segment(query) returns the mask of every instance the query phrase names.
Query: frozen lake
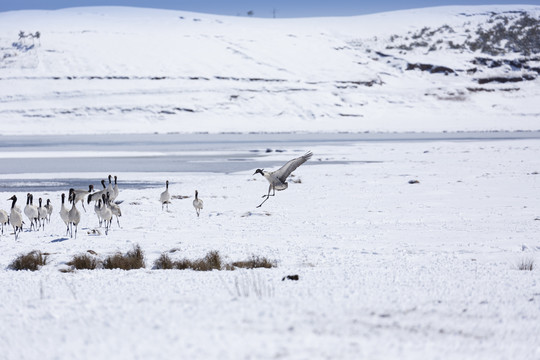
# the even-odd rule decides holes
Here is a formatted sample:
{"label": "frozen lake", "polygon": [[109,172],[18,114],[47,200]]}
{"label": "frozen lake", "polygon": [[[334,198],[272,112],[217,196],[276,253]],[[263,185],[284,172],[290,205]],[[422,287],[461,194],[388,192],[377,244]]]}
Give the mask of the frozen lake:
{"label": "frozen lake", "polygon": [[[354,133],[332,134],[299,134],[291,133],[269,134],[161,134],[135,135],[84,135],[62,136],[10,136],[0,137],[0,174],[22,174],[3,180],[0,184],[0,191],[34,191],[38,190],[53,191],[71,187],[86,188],[89,182],[99,186],[99,180],[108,174],[132,172],[196,172],[229,173],[259,168],[274,168],[283,164],[283,159],[293,158],[307,150],[322,147],[326,149],[315,154],[316,161],[308,162],[308,166],[320,164],[337,164],[349,161],[334,155],[335,147],[344,148],[361,142],[427,142],[450,141],[477,141],[519,139],[540,139],[540,132],[462,132],[458,133]],[[123,188],[154,187],[162,184],[146,181],[122,181]],[[58,174],[44,179],[25,180],[25,173],[42,174]],[[90,174],[83,178],[71,178],[65,175],[71,173]],[[359,162],[371,163],[372,159],[366,158]]]}

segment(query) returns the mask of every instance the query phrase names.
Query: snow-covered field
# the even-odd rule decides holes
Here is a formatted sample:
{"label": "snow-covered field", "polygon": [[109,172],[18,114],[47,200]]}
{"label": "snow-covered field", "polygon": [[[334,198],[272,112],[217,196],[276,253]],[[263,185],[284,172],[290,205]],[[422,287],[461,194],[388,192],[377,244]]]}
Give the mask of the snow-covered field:
{"label": "snow-covered field", "polygon": [[[162,212],[158,198],[164,187],[141,190],[121,190],[121,229],[115,223],[107,237],[86,234],[99,226],[94,212],[83,213],[78,239],[65,238],[65,228],[58,215],[60,193],[34,193],[35,198],[51,198],[55,207],[53,219],[43,232],[23,232],[18,241],[6,234],[0,238],[0,267],[4,269],[18,255],[35,249],[50,253],[49,263],[36,273],[1,270],[0,321],[2,359],[102,358],[129,359],[187,358],[194,359],[294,358],[445,359],[532,359],[540,357],[539,207],[540,145],[537,140],[487,141],[371,142],[345,146],[315,146],[313,159],[296,170],[296,182],[256,209],[268,187],[265,180],[251,171],[227,174],[118,173],[120,190],[123,180],[171,181],[171,194],[192,196],[172,201],[169,212]],[[151,269],[154,261],[165,251],[175,259],[203,257],[209,250],[217,250],[229,261],[245,259],[254,254],[278,261],[274,269],[201,272]],[[146,253],[146,270],[90,270],[61,273],[73,255],[93,250],[102,258],[117,251],[126,252],[138,243]],[[206,204],[199,219],[191,203],[196,188]],[[522,259],[534,261],[534,271],[517,270]],[[289,151],[266,156],[285,161],[296,153]],[[325,165],[326,160],[348,160],[346,165]],[[283,276],[299,274],[299,281],[282,281]],[[1,193],[5,200],[13,193]],[[242,290],[252,290],[248,297]]]}
{"label": "snow-covered field", "polygon": [[[456,6],[337,18],[288,19],[264,19],[218,16],[177,11],[115,7],[77,8],[54,11],[24,11],[0,13],[0,134],[142,133],[193,132],[268,132],[291,131],[327,132],[346,131],[429,131],[538,130],[540,89],[539,83],[540,61],[537,56],[525,56],[516,51],[493,57],[462,45],[477,38],[467,38],[503,20],[512,24],[525,14],[537,20],[540,15],[539,6],[494,6],[472,7]],[[420,64],[451,69],[449,74],[409,69]],[[512,78],[511,82],[481,82],[494,78]],[[40,33],[39,39],[27,36]]]}
{"label": "snow-covered field", "polygon": [[[0,192],[0,209],[9,210],[9,198],[15,193],[22,209],[31,184],[34,198],[51,199],[55,211],[44,231],[24,231],[17,241],[7,228],[0,238],[0,359],[397,359],[540,359],[540,182],[539,99],[540,61],[536,53],[488,55],[475,49],[472,35],[506,21],[511,25],[539,21],[539,6],[488,6],[423,9],[345,18],[291,19],[250,19],[158,10],[108,7],[0,13],[0,181],[15,190]],[[90,169],[113,162],[136,165],[124,171],[116,168],[123,216],[105,236],[91,205],[83,212],[77,239],[67,237],[59,213],[61,192],[36,188],[108,176]],[[174,259],[197,259],[216,249],[229,262],[260,256],[276,261],[276,268],[228,271],[156,270],[152,265],[164,252]],[[269,187],[265,179],[244,167],[227,168],[229,157],[265,165],[283,163],[310,150],[315,154],[289,181],[290,187],[256,208]],[[130,249],[139,244],[145,254],[147,268],[129,271],[100,269],[64,272],[73,256],[92,250],[100,259]],[[293,141],[275,142],[283,152],[263,152],[268,145],[209,139],[219,145],[192,145],[206,136],[220,136],[264,138],[266,131]],[[7,267],[17,256],[36,249],[48,254],[48,263],[36,272],[14,271]],[[217,172],[179,172],[180,162],[224,162]],[[167,179],[174,197],[168,211],[162,211],[159,196]],[[334,141],[338,133],[367,133],[364,141]],[[198,218],[191,204],[196,189],[206,205]],[[176,133],[148,141],[118,134],[153,134]],[[50,164],[74,164],[67,172],[47,170]],[[465,131],[481,131],[479,138],[467,141]],[[163,161],[151,169],[141,169],[150,160]],[[534,264],[532,271],[518,269],[522,262]],[[286,275],[299,275],[299,281],[281,281]],[[90,133],[102,138],[84,139]],[[175,136],[192,137],[178,142]]]}

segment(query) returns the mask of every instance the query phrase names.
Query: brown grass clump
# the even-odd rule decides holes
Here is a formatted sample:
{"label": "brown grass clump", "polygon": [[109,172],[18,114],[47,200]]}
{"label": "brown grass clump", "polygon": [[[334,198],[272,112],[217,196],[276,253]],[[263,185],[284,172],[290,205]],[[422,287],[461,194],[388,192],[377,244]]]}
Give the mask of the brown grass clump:
{"label": "brown grass clump", "polygon": [[220,255],[218,251],[213,250],[207,253],[204,258],[198,259],[193,261],[188,259],[184,259],[174,262],[174,268],[180,270],[191,269],[197,271],[202,271],[221,270],[222,268],[223,262]]}
{"label": "brown grass clump", "polygon": [[532,271],[534,268],[534,260],[532,259],[522,259],[520,263],[518,263],[518,269],[521,270],[525,270]]}
{"label": "brown grass clump", "polygon": [[143,268],[145,267],[144,257],[144,253],[139,245],[135,245],[133,249],[129,251],[125,254],[117,253],[106,258],[103,262],[103,267],[106,269],[118,269],[129,270]]}
{"label": "brown grass clump", "polygon": [[221,270],[223,262],[219,253],[219,252],[214,250],[207,253],[204,258],[197,260],[193,263],[193,270],[200,271]]}
{"label": "brown grass clump", "polygon": [[268,260],[267,258],[253,255],[250,259],[243,261],[239,261],[231,263],[225,263],[218,251],[213,250],[208,252],[203,258],[195,260],[185,259],[174,261],[170,258],[168,254],[164,253],[154,262],[154,269],[176,269],[180,270],[191,269],[197,271],[226,270],[233,270],[236,268],[244,268],[248,269],[261,268],[271,268],[276,266],[275,262]]}
{"label": "brown grass clump", "polygon": [[265,257],[263,257],[252,255],[250,259],[249,260],[241,261],[234,262],[231,264],[233,268],[244,268],[248,269],[261,268],[272,268],[276,266],[275,262],[273,262],[269,260]]}
{"label": "brown grass clump", "polygon": [[72,260],[66,263],[68,265],[75,269],[80,270],[85,269],[92,270],[96,269],[100,265],[100,261],[95,257],[88,254],[81,254],[79,255],[75,255],[72,259]]}
{"label": "brown grass clump", "polygon": [[175,261],[174,264],[174,268],[180,270],[190,269],[194,269],[195,266],[193,261],[186,259],[181,259],[183,260]]}
{"label": "brown grass clump", "polygon": [[191,269],[197,271],[202,271],[221,270],[223,266],[223,261],[218,251],[210,251],[203,258],[195,260],[183,259],[174,261],[170,258],[168,254],[164,253],[154,262],[154,269],[176,269],[180,270]]}
{"label": "brown grass clump", "polygon": [[34,250],[26,254],[19,255],[8,267],[9,269],[18,271],[23,270],[36,271],[42,266],[46,265],[47,261],[47,255],[39,251]]}
{"label": "brown grass clump", "polygon": [[154,263],[153,269],[171,269],[175,268],[175,264],[167,254],[163,253]]}

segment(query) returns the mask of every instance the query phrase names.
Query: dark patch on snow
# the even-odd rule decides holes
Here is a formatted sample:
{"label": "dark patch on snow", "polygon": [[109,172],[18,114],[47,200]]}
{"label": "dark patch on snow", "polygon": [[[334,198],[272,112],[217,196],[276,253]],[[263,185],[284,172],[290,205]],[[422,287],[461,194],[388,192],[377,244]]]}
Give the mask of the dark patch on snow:
{"label": "dark patch on snow", "polygon": [[522,76],[511,77],[497,76],[493,77],[483,78],[477,80],[480,85],[494,82],[499,83],[513,83],[518,82],[535,80],[536,78],[535,76],[526,74]]}
{"label": "dark patch on snow", "polygon": [[416,64],[408,63],[406,69],[407,71],[414,70],[418,69],[422,71],[428,71],[433,74],[438,73],[443,73],[446,75],[456,72],[454,70],[448,67],[444,66],[428,64],[414,63]]}
{"label": "dark patch on snow", "polygon": [[299,280],[299,275],[288,275],[284,277],[283,276],[282,281],[288,280],[297,281]]}

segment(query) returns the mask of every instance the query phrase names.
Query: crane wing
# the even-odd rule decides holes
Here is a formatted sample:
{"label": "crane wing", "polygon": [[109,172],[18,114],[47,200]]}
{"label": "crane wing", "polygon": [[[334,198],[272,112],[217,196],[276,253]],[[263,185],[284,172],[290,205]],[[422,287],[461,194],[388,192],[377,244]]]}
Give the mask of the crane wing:
{"label": "crane wing", "polygon": [[304,155],[300,157],[291,160],[284,165],[279,169],[273,172],[273,175],[277,177],[281,181],[284,183],[289,175],[302,164],[311,158],[313,154],[312,154],[311,150]]}

